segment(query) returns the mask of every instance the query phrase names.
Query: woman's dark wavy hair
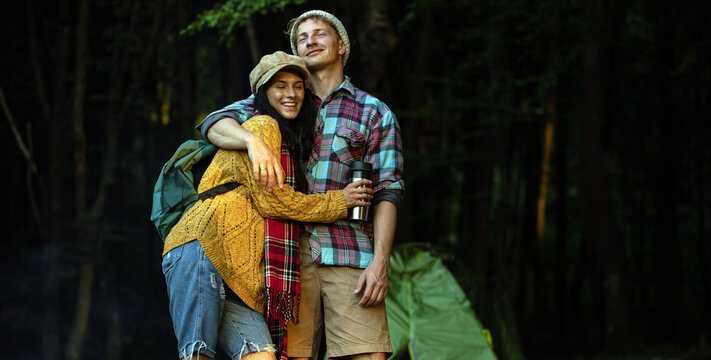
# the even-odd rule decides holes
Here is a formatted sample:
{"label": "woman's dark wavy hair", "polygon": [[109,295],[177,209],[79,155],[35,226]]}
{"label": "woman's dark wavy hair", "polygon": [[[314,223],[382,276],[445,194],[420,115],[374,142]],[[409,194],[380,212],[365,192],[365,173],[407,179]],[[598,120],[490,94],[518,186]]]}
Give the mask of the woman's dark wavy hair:
{"label": "woman's dark wavy hair", "polygon": [[[305,93],[301,109],[297,117],[292,120],[286,120],[269,103],[266,92],[272,80],[260,86],[255,97],[254,103],[256,108],[261,114],[270,116],[277,121],[282,137],[282,141],[288,150],[292,158],[294,166],[295,189],[302,192],[308,192],[308,186],[305,173],[305,168],[304,164],[308,159],[314,144],[314,134],[316,114],[313,97],[309,91],[305,89]],[[295,71],[290,71],[290,69],[285,69],[280,71],[286,71],[294,74],[303,79],[303,75]]]}

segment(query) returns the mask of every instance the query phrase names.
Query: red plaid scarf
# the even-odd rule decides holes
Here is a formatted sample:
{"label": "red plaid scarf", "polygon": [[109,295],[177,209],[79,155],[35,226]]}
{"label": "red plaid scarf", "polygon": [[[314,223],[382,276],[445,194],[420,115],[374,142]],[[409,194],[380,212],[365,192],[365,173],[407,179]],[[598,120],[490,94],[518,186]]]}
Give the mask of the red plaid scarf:
{"label": "red plaid scarf", "polygon": [[[278,350],[277,358],[286,359],[286,350],[287,344],[286,327],[289,319],[298,324],[298,309],[300,298],[299,255],[298,251],[299,227],[295,222],[265,219],[265,262],[266,266],[265,277],[265,297],[266,301],[265,318],[273,340]],[[281,154],[281,164],[285,172],[286,177],[285,182],[294,187],[294,169],[292,159],[287,150],[282,143]]]}

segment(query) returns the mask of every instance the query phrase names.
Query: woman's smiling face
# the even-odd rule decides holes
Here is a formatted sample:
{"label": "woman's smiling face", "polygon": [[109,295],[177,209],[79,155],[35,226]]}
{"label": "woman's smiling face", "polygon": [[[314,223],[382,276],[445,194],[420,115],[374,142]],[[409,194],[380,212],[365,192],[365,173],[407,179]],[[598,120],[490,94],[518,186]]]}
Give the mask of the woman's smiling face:
{"label": "woman's smiling face", "polygon": [[285,71],[281,71],[274,75],[266,92],[266,95],[270,105],[285,119],[293,119],[297,117],[303,104],[303,100],[305,95],[304,82],[302,78],[292,73]]}

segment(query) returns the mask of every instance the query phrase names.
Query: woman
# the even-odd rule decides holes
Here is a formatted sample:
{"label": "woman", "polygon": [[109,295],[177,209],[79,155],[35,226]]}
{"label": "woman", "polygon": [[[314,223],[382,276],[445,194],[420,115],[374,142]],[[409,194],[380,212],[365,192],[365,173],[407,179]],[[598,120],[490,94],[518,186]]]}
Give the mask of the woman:
{"label": "woman", "polygon": [[[330,222],[347,217],[347,207],[368,205],[367,200],[372,198],[372,190],[366,188],[367,180],[349,184],[344,190],[308,195],[293,190],[306,191],[308,187],[302,161],[308,157],[314,142],[313,135],[315,111],[310,108],[310,94],[305,91],[310,79],[304,60],[280,51],[263,57],[249,75],[258,115],[244,123],[243,127],[261,138],[275,154],[280,154],[287,180],[285,186],[269,192],[258,185],[251,171],[252,165],[246,151],[219,150],[200,181],[199,192],[217,189],[234,189],[198,202],[187,211],[165,239],[163,266],[170,300],[170,310],[181,358],[214,358],[217,345],[233,359],[275,359],[276,351],[283,352],[285,345],[284,330],[288,319],[296,320],[299,295],[298,270],[298,224],[274,219],[288,219],[303,222]],[[275,339],[277,346],[270,340],[270,329]],[[269,330],[264,319],[265,315],[269,322]]]}

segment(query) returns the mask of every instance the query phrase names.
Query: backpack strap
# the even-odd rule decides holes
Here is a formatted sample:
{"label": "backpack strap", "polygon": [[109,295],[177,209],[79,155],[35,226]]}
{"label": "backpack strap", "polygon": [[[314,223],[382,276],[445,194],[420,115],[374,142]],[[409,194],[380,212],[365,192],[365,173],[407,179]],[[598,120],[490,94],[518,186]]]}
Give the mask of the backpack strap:
{"label": "backpack strap", "polygon": [[198,194],[198,200],[204,200],[219,195],[223,194],[232,190],[238,187],[241,184],[237,182],[232,182],[224,184],[218,185],[203,192]]}

